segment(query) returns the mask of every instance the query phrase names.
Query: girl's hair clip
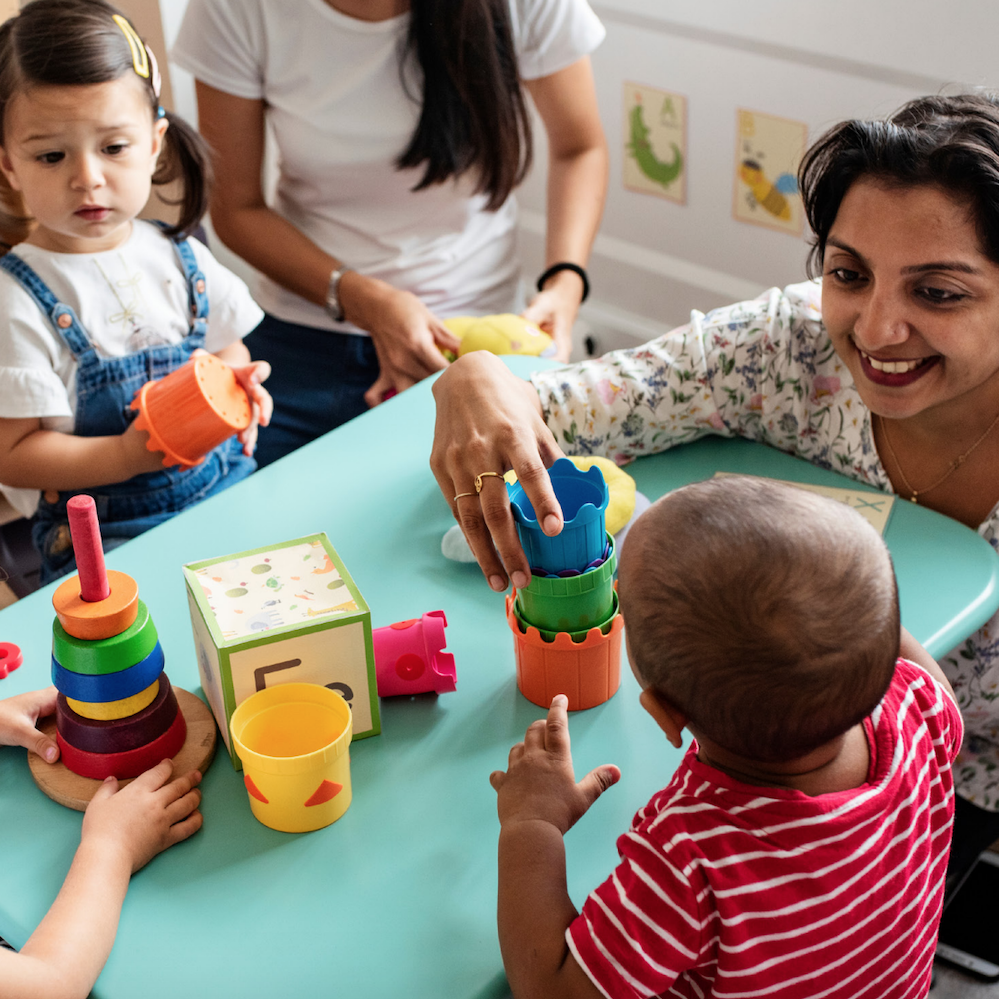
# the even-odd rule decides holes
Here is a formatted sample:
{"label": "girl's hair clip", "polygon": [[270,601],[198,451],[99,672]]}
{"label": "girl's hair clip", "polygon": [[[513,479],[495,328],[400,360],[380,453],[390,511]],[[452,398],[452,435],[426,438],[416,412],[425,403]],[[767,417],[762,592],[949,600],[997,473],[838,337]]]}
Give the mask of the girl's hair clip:
{"label": "girl's hair clip", "polygon": [[112,19],[123,33],[129,46],[135,72],[144,79],[150,79],[150,63],[148,50],[128,20],[120,14],[113,14]]}
{"label": "girl's hair clip", "polygon": [[157,61],[154,52],[149,46],[144,44],[144,48],[147,54],[150,68],[150,81],[156,99],[159,100],[161,93],[162,80]]}

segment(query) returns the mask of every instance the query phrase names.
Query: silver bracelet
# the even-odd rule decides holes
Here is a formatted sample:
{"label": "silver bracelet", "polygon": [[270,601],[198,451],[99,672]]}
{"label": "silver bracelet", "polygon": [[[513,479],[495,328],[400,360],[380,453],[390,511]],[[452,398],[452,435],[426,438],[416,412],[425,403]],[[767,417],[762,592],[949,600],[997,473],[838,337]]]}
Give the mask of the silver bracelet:
{"label": "silver bracelet", "polygon": [[345,319],[344,312],[339,293],[340,285],[343,276],[353,268],[341,265],[331,273],[328,284],[325,305],[325,309],[334,321],[341,322]]}

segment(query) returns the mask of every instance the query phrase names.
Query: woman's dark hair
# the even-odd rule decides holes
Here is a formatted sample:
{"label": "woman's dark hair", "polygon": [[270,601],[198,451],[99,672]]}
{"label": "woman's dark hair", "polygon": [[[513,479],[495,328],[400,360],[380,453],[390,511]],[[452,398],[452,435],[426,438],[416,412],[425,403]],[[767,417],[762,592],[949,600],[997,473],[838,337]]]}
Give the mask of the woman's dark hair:
{"label": "woman's dark hair", "polygon": [[[425,164],[423,177],[413,190],[420,190],[475,169],[480,176],[476,191],[488,195],[487,210],[497,210],[526,175],[532,156],[530,121],[521,88],[507,0],[410,0],[411,15],[404,55],[414,57],[422,73],[421,115],[409,145],[396,162],[400,168],[414,168]],[[404,87],[408,57],[401,59]]]}
{"label": "woman's dark hair", "polygon": [[934,185],[970,203],[983,252],[991,260],[999,264],[999,96],[984,92],[956,96],[928,96],[908,102],[886,120],[851,120],[840,123],[820,137],[809,149],[799,169],[799,186],[814,239],[809,258],[809,275],[821,269],[827,239],[845,193],[855,181],[864,176],[892,186]]}
{"label": "woman's dark hair", "polygon": [[[136,74],[130,41],[112,17],[121,12],[102,0],[34,0],[0,27],[0,146],[5,145],[4,124],[7,107],[16,96],[33,87],[89,85],[113,81],[131,72],[146,85],[152,117],[158,115],[159,97],[154,91],[153,72],[146,80]],[[182,119],[167,111],[168,126],[163,149],[151,182],[161,186],[181,178],[184,193],[174,204],[180,204],[179,220],[165,230],[168,235],[186,234],[195,228],[207,210],[211,171],[208,147],[200,135]],[[7,230],[23,229],[28,219],[9,210],[10,196],[0,199],[0,228]]]}

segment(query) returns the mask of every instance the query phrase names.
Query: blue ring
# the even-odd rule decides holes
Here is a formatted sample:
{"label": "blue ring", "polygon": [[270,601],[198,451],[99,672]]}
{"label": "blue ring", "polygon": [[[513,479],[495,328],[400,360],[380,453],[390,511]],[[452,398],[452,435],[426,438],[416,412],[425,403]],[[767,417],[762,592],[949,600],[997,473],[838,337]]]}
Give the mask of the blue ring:
{"label": "blue ring", "polygon": [[66,669],[52,656],[52,680],[59,692],[72,699],[90,703],[100,703],[124,699],[138,693],[151,685],[163,671],[165,659],[161,644],[157,641],[152,651],[143,659],[129,668],[112,673],[102,674],[79,674]]}

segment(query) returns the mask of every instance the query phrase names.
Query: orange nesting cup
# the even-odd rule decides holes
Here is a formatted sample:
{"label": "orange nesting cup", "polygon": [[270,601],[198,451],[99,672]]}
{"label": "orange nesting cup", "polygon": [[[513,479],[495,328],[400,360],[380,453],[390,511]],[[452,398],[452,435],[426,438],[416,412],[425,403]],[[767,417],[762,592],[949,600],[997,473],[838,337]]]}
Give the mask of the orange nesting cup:
{"label": "orange nesting cup", "polygon": [[148,450],[164,452],[163,466],[179,465],[189,467],[202,463],[205,455],[228,438],[249,426],[252,414],[249,398],[230,367],[212,354],[200,354],[164,378],[144,384],[130,405],[139,412],[135,422],[137,428],[149,432]]}

